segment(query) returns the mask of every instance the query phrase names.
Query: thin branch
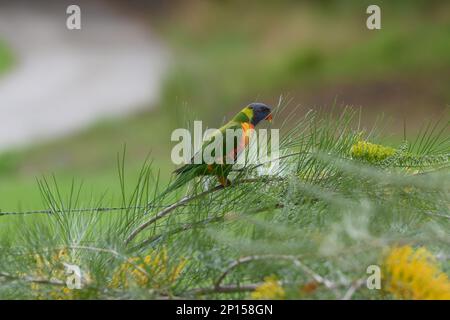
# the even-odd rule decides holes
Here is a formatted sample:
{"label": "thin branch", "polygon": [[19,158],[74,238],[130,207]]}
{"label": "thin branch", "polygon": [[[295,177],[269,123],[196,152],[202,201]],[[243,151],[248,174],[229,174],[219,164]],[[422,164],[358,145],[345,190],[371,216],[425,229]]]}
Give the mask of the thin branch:
{"label": "thin branch", "polygon": [[219,277],[216,281],[214,285],[216,287],[220,287],[224,279],[232,270],[241,265],[247,263],[254,261],[261,260],[273,259],[282,260],[287,260],[292,262],[301,269],[318,283],[323,284],[326,288],[334,290],[337,286],[335,283],[321,276],[305,265],[297,257],[288,255],[279,255],[269,254],[267,255],[258,255],[242,257],[232,262],[226,269]]}
{"label": "thin branch", "polygon": [[198,222],[184,224],[179,227],[164,233],[159,234],[151,237],[143,241],[137,245],[131,248],[131,251],[137,250],[142,248],[157,241],[166,236],[174,235],[175,234],[189,230],[190,230],[198,226],[205,225],[209,223],[219,222],[224,220],[226,216],[216,216],[218,217],[213,217],[202,220]]}
{"label": "thin branch", "polygon": [[202,295],[214,293],[230,293],[243,292],[254,291],[257,287],[261,285],[263,283],[252,283],[254,284],[234,285],[224,285],[217,287],[198,288],[190,290],[185,293],[188,295]]}
{"label": "thin branch", "polygon": [[450,165],[446,165],[439,167],[432,170],[431,170],[420,172],[411,175],[423,175],[432,174],[437,172],[442,171],[449,169],[450,169]]}
{"label": "thin branch", "polygon": [[[151,275],[143,268],[129,259],[129,258],[112,249],[102,248],[89,246],[75,245],[67,246],[56,248],[54,249],[63,249],[84,250],[104,253],[108,253],[120,259],[125,261],[141,272],[147,276]],[[0,277],[3,277],[15,280],[20,280],[37,283],[57,285],[66,285],[63,281],[55,279],[36,278],[29,276],[15,276],[4,272],[0,272]]]}
{"label": "thin branch", "polygon": [[353,282],[352,284],[341,299],[342,300],[350,300],[356,291],[363,286],[363,285],[366,281],[366,279],[364,277]]}
{"label": "thin branch", "polygon": [[162,218],[168,214],[172,211],[181,206],[196,199],[211,193],[215,192],[224,188],[222,185],[220,185],[205,191],[199,194],[192,196],[187,196],[183,197],[180,201],[174,203],[163,210],[157,213],[156,215],[140,225],[132,231],[125,241],[125,245],[132,241],[140,232],[158,220]]}
{"label": "thin branch", "polygon": [[426,213],[424,214],[435,217],[439,217],[443,218],[450,219],[450,215],[449,215],[442,213],[424,212]]}
{"label": "thin branch", "polygon": [[[155,222],[164,217],[174,210],[188,203],[212,193],[219,191],[226,187],[219,185],[218,186],[194,195],[190,196],[185,196],[180,200],[167,207],[163,210],[157,213],[157,214],[140,225],[132,231],[125,241],[125,245],[129,244],[139,233]],[[230,186],[231,188],[240,184],[247,183],[261,182],[273,180],[283,180],[279,177],[273,178],[256,178],[244,179],[236,182]]]}
{"label": "thin branch", "polygon": [[16,280],[35,283],[41,284],[45,284],[61,286],[65,286],[67,284],[66,283],[60,280],[55,279],[39,278],[27,275],[21,276],[16,276],[9,273],[4,272],[0,272],[0,277],[3,277],[12,280]]}
{"label": "thin branch", "polygon": [[[132,251],[140,249],[159,240],[164,237],[165,237],[186,231],[193,229],[199,226],[205,226],[211,223],[221,222],[226,220],[227,221],[238,218],[235,212],[230,212],[223,215],[212,217],[196,222],[190,223],[186,223],[177,228],[164,233],[159,234],[151,237],[143,241],[130,249]],[[273,206],[260,208],[245,213],[252,213],[252,214],[261,212],[266,210],[282,208],[284,204],[276,204]]]}
{"label": "thin branch", "polygon": [[151,276],[150,275],[145,269],[141,267],[137,264],[132,261],[127,257],[112,249],[103,248],[88,246],[72,245],[74,246],[68,246],[67,248],[71,249],[75,249],[92,251],[96,252],[109,253],[125,261],[130,264],[135,268],[147,276]]}

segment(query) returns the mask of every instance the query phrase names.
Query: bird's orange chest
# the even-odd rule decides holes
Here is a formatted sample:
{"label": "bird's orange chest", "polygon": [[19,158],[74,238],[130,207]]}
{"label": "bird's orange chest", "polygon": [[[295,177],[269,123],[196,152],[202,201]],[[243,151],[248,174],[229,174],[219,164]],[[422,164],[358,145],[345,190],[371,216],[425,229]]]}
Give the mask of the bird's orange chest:
{"label": "bird's orange chest", "polygon": [[242,134],[240,140],[237,144],[227,155],[233,159],[236,159],[239,154],[246,148],[249,143],[250,137],[253,131],[254,127],[251,123],[247,123],[245,122],[241,124],[242,132]]}
{"label": "bird's orange chest", "polygon": [[241,125],[242,130],[241,147],[245,148],[248,145],[249,141],[251,135],[254,130],[254,125],[248,122],[243,122]]}

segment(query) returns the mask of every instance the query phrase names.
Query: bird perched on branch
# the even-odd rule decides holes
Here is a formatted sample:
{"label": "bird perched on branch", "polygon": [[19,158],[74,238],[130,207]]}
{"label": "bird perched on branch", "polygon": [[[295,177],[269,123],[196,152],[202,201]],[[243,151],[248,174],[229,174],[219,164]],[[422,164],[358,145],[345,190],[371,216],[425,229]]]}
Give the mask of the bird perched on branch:
{"label": "bird perched on branch", "polygon": [[[208,140],[204,142],[200,149],[192,158],[190,162],[175,170],[174,172],[177,176],[175,180],[162,194],[166,194],[182,186],[195,177],[204,176],[216,176],[221,185],[225,187],[231,183],[227,178],[232,168],[233,164],[241,153],[247,148],[250,136],[256,126],[263,120],[272,121],[271,108],[263,103],[251,103],[241,110],[233,119],[217,130],[212,134]],[[212,149],[211,156],[216,160],[212,163],[207,161],[198,155],[203,156],[204,152],[207,148]],[[233,137],[233,144],[231,147],[227,138],[227,130],[237,133]],[[220,147],[221,151],[216,155],[212,144],[219,143],[223,143]],[[196,162],[196,157],[201,159],[200,163]]]}

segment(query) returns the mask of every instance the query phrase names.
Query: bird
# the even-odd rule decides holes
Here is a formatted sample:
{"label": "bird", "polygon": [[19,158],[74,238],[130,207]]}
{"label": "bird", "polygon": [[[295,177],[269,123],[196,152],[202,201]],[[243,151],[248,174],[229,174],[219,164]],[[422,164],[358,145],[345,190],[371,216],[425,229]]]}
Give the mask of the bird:
{"label": "bird", "polygon": [[[230,163],[230,159],[235,161],[238,157],[248,146],[250,137],[255,127],[263,120],[272,121],[272,109],[268,105],[258,102],[253,102],[246,106],[239,112],[227,123],[215,131],[208,140],[203,143],[199,151],[203,156],[203,151],[209,146],[211,149],[213,143],[220,141],[223,143],[222,148],[222,152],[214,162],[209,164],[201,157],[201,163],[195,163],[196,154],[192,157],[190,162],[177,169],[173,172],[176,176],[175,181],[162,193],[164,195],[179,188],[196,177],[207,176],[216,176],[220,184],[224,187],[228,186],[232,183],[228,180],[228,176],[231,171],[234,162]],[[236,130],[237,134],[234,137],[234,141],[233,148],[227,147],[227,143],[226,139],[227,129]],[[214,149],[210,156],[215,156]]]}

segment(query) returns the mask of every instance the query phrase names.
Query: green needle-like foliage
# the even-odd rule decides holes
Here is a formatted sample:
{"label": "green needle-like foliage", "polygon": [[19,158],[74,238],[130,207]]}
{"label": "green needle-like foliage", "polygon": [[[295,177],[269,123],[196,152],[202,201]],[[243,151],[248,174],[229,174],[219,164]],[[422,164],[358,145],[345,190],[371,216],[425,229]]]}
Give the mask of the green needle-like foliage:
{"label": "green needle-like foliage", "polygon": [[[441,283],[444,291],[448,288],[449,227],[450,215],[450,143],[448,123],[430,126],[413,141],[407,141],[397,146],[387,146],[371,131],[366,133],[357,126],[358,112],[348,108],[337,116],[311,111],[295,122],[282,127],[279,167],[269,172],[265,166],[250,165],[233,173],[231,187],[213,186],[204,178],[191,182],[187,188],[159,197],[164,190],[157,170],[149,161],[143,165],[134,190],[125,190],[125,151],[118,157],[119,181],[122,188],[121,206],[112,208],[106,199],[80,199],[80,186],[74,182],[65,195],[60,191],[56,178],[39,180],[46,212],[0,217],[0,298],[59,299],[141,298],[146,299],[168,297],[197,298],[249,298],[324,299],[359,298],[380,299],[401,297],[391,285],[396,278],[391,274],[389,290],[383,275],[381,290],[366,288],[367,268],[374,264],[384,269],[386,252],[399,246],[426,247],[437,260],[432,263],[444,273],[434,283]],[[81,290],[66,288],[67,265],[78,265],[82,271]],[[418,297],[417,292],[410,292],[406,297]],[[437,293],[432,297],[444,297],[443,293]]]}

